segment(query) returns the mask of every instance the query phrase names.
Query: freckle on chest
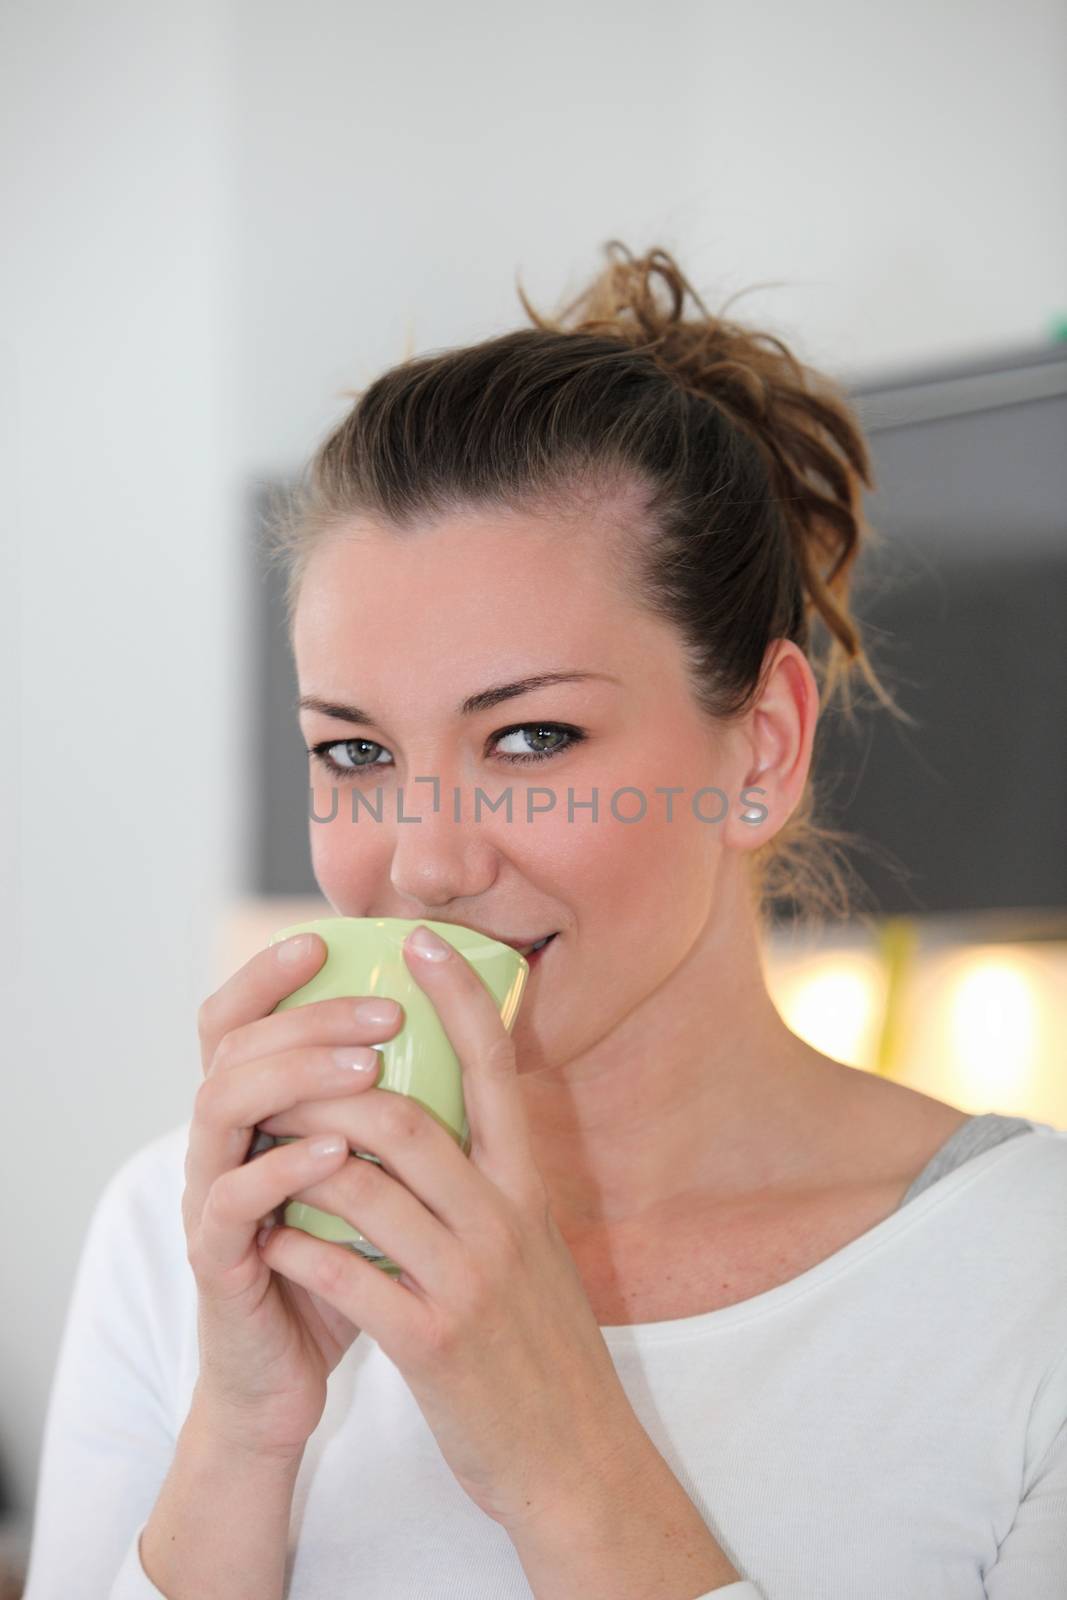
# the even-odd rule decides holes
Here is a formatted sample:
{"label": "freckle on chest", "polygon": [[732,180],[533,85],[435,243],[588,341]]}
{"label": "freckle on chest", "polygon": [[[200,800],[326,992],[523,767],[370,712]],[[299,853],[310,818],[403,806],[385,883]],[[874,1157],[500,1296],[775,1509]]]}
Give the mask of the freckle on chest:
{"label": "freckle on chest", "polygon": [[728,1226],[692,1225],[669,1239],[617,1241],[610,1249],[571,1246],[589,1301],[601,1326],[682,1319],[734,1305],[793,1280],[884,1219],[900,1201],[898,1186],[874,1185],[860,1193],[823,1194],[807,1203],[777,1208],[772,1214],[736,1220]]}

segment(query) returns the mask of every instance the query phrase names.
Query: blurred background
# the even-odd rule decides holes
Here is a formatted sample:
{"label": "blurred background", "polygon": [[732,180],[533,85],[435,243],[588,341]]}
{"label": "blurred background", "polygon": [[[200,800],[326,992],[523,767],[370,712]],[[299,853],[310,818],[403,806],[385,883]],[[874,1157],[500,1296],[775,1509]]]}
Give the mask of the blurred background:
{"label": "blurred background", "polygon": [[167,5],[137,0],[8,0],[0,13],[3,251],[0,303],[0,460],[4,491],[2,682],[5,1085],[0,1350],[0,1600],[19,1592],[48,1390],[75,1266],[94,1199],[117,1166],[146,1141],[188,1118],[199,1078],[197,1007],[276,927],[325,910],[308,866],[305,767],[276,587],[255,544],[265,497],[293,477],[357,388],[401,358],[525,325],[514,279],[544,311],[586,283],[608,238],[671,250],[713,310],[744,289],[730,315],[772,331],[850,387],[868,427],[879,485],[867,508],[887,547],[859,571],[855,597],[877,664],[920,726],[906,730],[872,709],[859,736],[827,719],[816,755],[832,778],[832,819],[891,855],[855,858],[870,891],[869,915],[816,932],[783,919],[768,941],[768,981],[788,1022],[824,1051],[976,1112],[994,1110],[1067,1126],[1067,468],[1067,7],[1058,0],[900,0],[891,8],[847,0],[542,4],[233,0]]}

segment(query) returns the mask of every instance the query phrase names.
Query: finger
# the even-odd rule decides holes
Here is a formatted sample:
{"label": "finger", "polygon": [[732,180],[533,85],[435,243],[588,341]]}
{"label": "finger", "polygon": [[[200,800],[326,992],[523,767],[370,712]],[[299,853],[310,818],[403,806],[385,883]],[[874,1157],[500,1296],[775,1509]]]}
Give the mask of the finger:
{"label": "finger", "polygon": [[[261,1131],[279,1137],[298,1137],[334,1129],[344,1133],[353,1153],[370,1154],[375,1160],[352,1162],[353,1182],[364,1182],[371,1202],[377,1198],[373,1170],[365,1178],[361,1169],[376,1168],[409,1196],[416,1211],[404,1206],[404,1226],[411,1217],[431,1218],[435,1226],[380,1239],[355,1215],[347,1218],[390,1256],[393,1243],[403,1254],[394,1257],[432,1294],[444,1288],[438,1266],[451,1270],[454,1243],[481,1239],[500,1216],[501,1203],[486,1175],[469,1160],[447,1129],[418,1100],[391,1090],[375,1090],[344,1101],[305,1103],[260,1123]],[[378,1214],[367,1211],[368,1220],[376,1223]]]}
{"label": "finger", "polygon": [[294,1192],[318,1180],[323,1173],[342,1167],[350,1155],[345,1139],[332,1136],[332,1149],[324,1148],[321,1136],[274,1148],[247,1165],[224,1172],[211,1187],[196,1229],[189,1241],[189,1260],[200,1285],[213,1283],[220,1288],[219,1278],[245,1260],[264,1216],[284,1203]]}
{"label": "finger", "polygon": [[258,1246],[262,1258],[270,1268],[315,1295],[374,1338],[387,1356],[403,1369],[415,1360],[420,1349],[425,1347],[432,1315],[418,1294],[373,1263],[334,1242],[323,1241],[301,1230],[284,1227],[273,1228],[264,1244]]}
{"label": "finger", "polygon": [[308,1046],[247,1062],[205,1078],[197,1091],[186,1153],[183,1213],[193,1225],[211,1187],[223,1172],[240,1166],[249,1156],[253,1128],[267,1117],[289,1110],[303,1099],[331,1099],[372,1085],[380,1076],[382,1056],[369,1046],[337,1045]]}
{"label": "finger", "polygon": [[197,1018],[203,1069],[206,1074],[222,1037],[233,1029],[270,1013],[278,1002],[308,981],[320,967],[327,953],[326,943],[317,935],[307,933],[268,947],[256,953],[210,996],[201,1005]]}
{"label": "finger", "polygon": [[409,935],[402,946],[408,967],[432,1001],[446,1034],[461,1063],[463,1093],[471,1135],[471,1157],[503,1189],[518,1198],[525,1193],[534,1164],[528,1125],[518,1086],[513,1042],[501,1019],[496,1000],[471,964],[454,948],[428,930],[447,953],[439,961],[420,956]]}
{"label": "finger", "polygon": [[278,1052],[321,1044],[382,1044],[403,1025],[403,1009],[397,1002],[374,996],[344,996],[308,1003],[278,1012],[237,1027],[224,1035],[217,1047],[206,1076],[216,1076],[255,1058]]}
{"label": "finger", "polygon": [[[290,1197],[342,1218],[403,1269],[415,1286],[437,1304],[447,1303],[455,1288],[461,1244],[440,1218],[422,1202],[420,1196],[382,1166],[354,1157],[339,1168]],[[452,1153],[470,1173],[470,1164],[455,1147]],[[429,1172],[434,1163],[426,1160],[421,1170]]]}
{"label": "finger", "polygon": [[[259,1055],[323,1042],[341,1044],[383,1042],[403,1026],[403,1007],[383,996],[337,997],[241,1021],[308,981],[318,967],[313,957],[290,964],[288,977],[271,971],[273,962],[285,973],[287,965],[277,954],[286,948],[287,941],[259,953],[201,1007],[200,1024],[206,1082]],[[252,1125],[259,1117],[234,1124],[206,1123],[194,1113],[185,1167],[187,1191],[183,1201],[183,1216],[195,1219],[211,1184],[224,1171],[240,1164],[248,1153]],[[259,1107],[262,1112],[284,1109],[286,1103]],[[218,1038],[218,1029],[228,1021],[233,1025]],[[325,943],[315,935],[308,935],[325,951]]]}

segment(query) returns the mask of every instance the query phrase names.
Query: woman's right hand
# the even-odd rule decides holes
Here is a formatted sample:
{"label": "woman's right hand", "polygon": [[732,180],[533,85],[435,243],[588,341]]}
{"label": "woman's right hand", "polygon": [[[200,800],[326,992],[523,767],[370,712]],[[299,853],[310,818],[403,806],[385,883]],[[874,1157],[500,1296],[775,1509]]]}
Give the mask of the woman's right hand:
{"label": "woman's right hand", "polygon": [[[315,1295],[271,1271],[256,1246],[257,1231],[284,1202],[342,1167],[350,1154],[346,1138],[335,1156],[315,1156],[310,1136],[248,1158],[257,1124],[310,1100],[337,1099],[361,1092],[376,1081],[382,1057],[366,1045],[392,1037],[404,1020],[399,1005],[393,1022],[360,1021],[353,997],[313,1002],[272,1013],[279,1001],[311,979],[328,951],[319,935],[308,934],[261,949],[202,1004],[198,1018],[204,1080],[197,1092],[189,1137],[182,1208],[188,1259],[197,1283],[200,1366],[195,1402],[202,1417],[235,1444],[285,1460],[298,1457],[323,1414],[329,1375],[361,1330]],[[370,1072],[338,1064],[338,1055],[369,1060]]]}

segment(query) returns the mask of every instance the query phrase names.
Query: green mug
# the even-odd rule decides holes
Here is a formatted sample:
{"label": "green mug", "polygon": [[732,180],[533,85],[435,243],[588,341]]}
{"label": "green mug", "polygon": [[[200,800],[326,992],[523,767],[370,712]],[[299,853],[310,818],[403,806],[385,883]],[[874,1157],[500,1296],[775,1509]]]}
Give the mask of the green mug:
{"label": "green mug", "polygon": [[[388,996],[404,1006],[404,1021],[398,1033],[377,1045],[384,1061],[375,1087],[410,1096],[425,1107],[469,1155],[470,1133],[462,1091],[462,1067],[429,997],[410,974],[402,948],[405,938],[421,921],[454,947],[473,968],[496,1001],[505,1028],[510,1032],[522,1000],[529,971],[528,961],[513,948],[465,926],[421,919],[332,917],[307,921],[278,930],[270,937],[270,946],[299,933],[314,932],[326,942],[328,955],[314,977],[279,1002],[274,1011],[341,996]],[[394,1277],[403,1270],[348,1221],[302,1202],[289,1200],[284,1209],[284,1223],[322,1239],[347,1246]],[[381,1164],[373,1153],[355,1150],[354,1156]],[[280,1136],[270,1143],[293,1142],[294,1136]],[[272,1136],[259,1134],[259,1142]]]}

